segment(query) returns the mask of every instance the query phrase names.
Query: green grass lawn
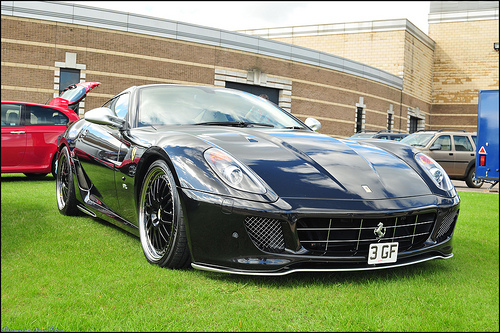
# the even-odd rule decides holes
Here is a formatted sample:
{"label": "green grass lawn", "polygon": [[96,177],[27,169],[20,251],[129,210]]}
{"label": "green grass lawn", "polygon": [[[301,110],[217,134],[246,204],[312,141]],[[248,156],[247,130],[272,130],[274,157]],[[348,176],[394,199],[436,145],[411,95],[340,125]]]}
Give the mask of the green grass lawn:
{"label": "green grass lawn", "polygon": [[494,193],[459,193],[462,199],[461,210],[454,237],[454,257],[447,260],[435,260],[407,267],[369,272],[315,273],[299,273],[281,277],[252,277],[210,273],[191,269],[176,271],[158,268],[147,263],[138,239],[105,222],[87,217],[65,217],[58,213],[55,198],[55,180],[48,176],[40,180],[31,180],[19,174],[1,174],[1,326],[3,331],[305,331],[499,331],[499,195]]}

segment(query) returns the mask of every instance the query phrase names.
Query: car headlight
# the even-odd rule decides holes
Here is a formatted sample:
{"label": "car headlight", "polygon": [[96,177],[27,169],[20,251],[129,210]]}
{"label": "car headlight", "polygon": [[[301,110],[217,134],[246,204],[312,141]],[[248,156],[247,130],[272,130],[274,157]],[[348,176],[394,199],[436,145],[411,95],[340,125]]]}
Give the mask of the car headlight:
{"label": "car headlight", "polygon": [[211,148],[206,150],[204,154],[205,159],[218,176],[228,185],[239,190],[258,194],[262,194],[266,193],[266,189],[261,182],[249,169],[227,153],[217,148]]}
{"label": "car headlight", "polygon": [[453,187],[452,183],[445,170],[434,160],[430,157],[422,153],[418,153],[414,156],[416,160],[419,164],[424,169],[434,182],[440,189],[447,190],[451,190]]}

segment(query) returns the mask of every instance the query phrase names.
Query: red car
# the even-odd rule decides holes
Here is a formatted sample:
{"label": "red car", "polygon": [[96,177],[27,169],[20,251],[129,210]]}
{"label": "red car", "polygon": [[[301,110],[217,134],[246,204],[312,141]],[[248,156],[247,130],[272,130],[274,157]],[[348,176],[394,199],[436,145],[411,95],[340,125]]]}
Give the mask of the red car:
{"label": "red car", "polygon": [[1,101],[1,173],[23,173],[28,176],[42,176],[55,171],[54,167],[56,159],[57,141],[58,136],[65,131],[68,122],[80,119],[77,113],[78,103],[82,101],[88,92],[99,85],[99,82],[85,82],[72,85],[64,90],[59,97],[55,98],[47,105],[26,102],[6,101]]}

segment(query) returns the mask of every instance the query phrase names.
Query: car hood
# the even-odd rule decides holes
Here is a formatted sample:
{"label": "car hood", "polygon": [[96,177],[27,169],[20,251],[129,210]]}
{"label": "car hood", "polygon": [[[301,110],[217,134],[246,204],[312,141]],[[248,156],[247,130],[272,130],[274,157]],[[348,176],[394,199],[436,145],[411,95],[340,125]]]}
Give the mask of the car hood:
{"label": "car hood", "polygon": [[205,128],[202,134],[196,134],[199,138],[212,145],[223,148],[248,166],[268,184],[280,197],[348,199],[382,199],[407,197],[431,194],[431,190],[417,172],[395,155],[367,143],[336,139],[325,135],[311,132],[287,130],[258,130],[229,128],[217,129]]}

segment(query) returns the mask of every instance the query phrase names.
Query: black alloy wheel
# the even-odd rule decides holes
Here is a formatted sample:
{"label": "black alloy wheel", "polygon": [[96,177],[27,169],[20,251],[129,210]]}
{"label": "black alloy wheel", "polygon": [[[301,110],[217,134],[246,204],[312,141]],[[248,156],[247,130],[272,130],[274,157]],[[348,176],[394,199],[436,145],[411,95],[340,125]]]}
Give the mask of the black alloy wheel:
{"label": "black alloy wheel", "polygon": [[152,264],[156,264],[162,267],[166,267],[174,269],[187,267],[190,262],[190,257],[181,206],[179,197],[173,176],[166,162],[162,160],[156,160],[149,168],[144,179],[141,189],[139,205],[139,227],[141,244],[147,260]]}
{"label": "black alloy wheel", "polygon": [[71,165],[69,152],[66,146],[62,148],[59,156],[58,165],[56,176],[56,198],[59,212],[64,215],[73,216],[80,215],[80,211],[77,207],[77,201],[75,195],[75,189],[73,179],[73,174],[71,170]]}

